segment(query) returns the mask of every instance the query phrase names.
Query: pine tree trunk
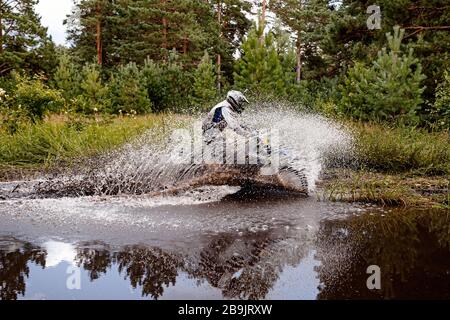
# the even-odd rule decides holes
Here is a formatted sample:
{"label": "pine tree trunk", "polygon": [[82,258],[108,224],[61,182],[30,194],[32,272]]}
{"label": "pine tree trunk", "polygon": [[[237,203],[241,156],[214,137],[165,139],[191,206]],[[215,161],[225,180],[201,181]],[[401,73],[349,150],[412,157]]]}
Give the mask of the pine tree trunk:
{"label": "pine tree trunk", "polygon": [[266,0],[262,0],[262,10],[260,20],[260,28],[262,28],[262,32],[259,40],[262,46],[264,39],[264,32],[266,16],[266,11],[267,5]]}
{"label": "pine tree trunk", "polygon": [[263,27],[265,25],[266,15],[266,11],[267,5],[266,0],[262,0],[262,7],[261,22]]}
{"label": "pine tree trunk", "polygon": [[97,4],[97,21],[96,32],[97,30],[96,38],[97,56],[98,64],[101,65],[102,65],[103,61],[102,42],[101,31],[102,33],[101,22],[101,11],[100,4]]}
{"label": "pine tree trunk", "polygon": [[220,94],[221,90],[221,56],[222,55],[218,54],[217,59],[217,77],[218,81],[217,86],[219,94]]}
{"label": "pine tree trunk", "polygon": [[[221,55],[222,54],[218,53],[217,58],[217,77],[218,83],[217,81],[217,86],[219,94],[220,94],[221,90]],[[222,36],[222,4],[220,0],[218,2],[218,15],[219,33],[219,37],[221,40]]]}
{"label": "pine tree trunk", "polygon": [[[167,60],[167,50],[168,46],[167,41],[167,33],[168,33],[167,29],[168,25],[167,20],[165,16],[164,15],[162,19],[163,29],[163,38],[162,47],[164,51],[164,60]],[[166,2],[166,0],[162,0],[162,3],[165,4]]]}
{"label": "pine tree trunk", "polygon": [[296,76],[296,83],[300,83],[301,77],[301,70],[302,66],[301,65],[302,61],[301,50],[301,44],[300,33],[298,33],[297,44],[297,57]]}
{"label": "pine tree trunk", "polygon": [[168,49],[167,40],[167,20],[164,16],[162,20],[163,26],[163,41],[162,46],[164,50],[164,59],[168,58],[167,57],[167,47]]}
{"label": "pine tree trunk", "polygon": [[163,48],[166,49],[167,49],[168,45],[167,47],[167,21],[166,17],[163,17],[162,21],[163,23]]}
{"label": "pine tree trunk", "polygon": [[183,39],[183,54],[186,55],[188,50],[188,39],[186,35]]}
{"label": "pine tree trunk", "polygon": [[3,34],[2,17],[2,12],[0,12],[0,54],[4,53],[3,52]]}

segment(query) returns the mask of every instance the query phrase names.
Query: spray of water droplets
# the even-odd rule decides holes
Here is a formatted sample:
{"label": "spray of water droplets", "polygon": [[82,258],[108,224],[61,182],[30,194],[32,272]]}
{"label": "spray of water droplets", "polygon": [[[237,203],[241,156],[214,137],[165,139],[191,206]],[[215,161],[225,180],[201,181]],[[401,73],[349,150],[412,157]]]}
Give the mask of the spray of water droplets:
{"label": "spray of water droplets", "polygon": [[[185,118],[181,120],[166,121],[166,125],[151,130],[121,148],[94,159],[89,160],[84,166],[38,183],[31,188],[35,192],[30,192],[30,186],[24,186],[28,194],[34,194],[40,197],[85,196],[98,195],[128,195],[151,194],[182,186],[186,189],[212,184],[216,185],[227,184],[227,179],[222,176],[224,167],[212,167],[198,161],[182,164],[173,159],[178,142],[171,140],[170,136],[174,129],[191,125],[194,121]],[[334,122],[316,114],[301,112],[282,104],[266,103],[258,103],[242,114],[242,122],[256,130],[275,129],[280,133],[280,148],[287,149],[295,160],[292,165],[303,172],[307,179],[309,189],[314,190],[316,182],[327,158],[331,154],[348,154],[351,149],[351,135]],[[237,174],[245,175],[244,171]]]}
{"label": "spray of water droplets", "polygon": [[296,110],[288,106],[282,104],[266,103],[262,103],[252,111],[245,114],[243,119],[250,125],[256,128],[262,129],[267,127],[279,130],[281,147],[289,149],[291,154],[293,154],[297,160],[296,165],[303,169],[308,181],[308,186],[311,191],[315,189],[315,184],[321,172],[330,159],[339,161],[342,158],[346,158],[351,157],[353,143],[351,134],[340,125],[335,122],[320,115],[314,113]]}

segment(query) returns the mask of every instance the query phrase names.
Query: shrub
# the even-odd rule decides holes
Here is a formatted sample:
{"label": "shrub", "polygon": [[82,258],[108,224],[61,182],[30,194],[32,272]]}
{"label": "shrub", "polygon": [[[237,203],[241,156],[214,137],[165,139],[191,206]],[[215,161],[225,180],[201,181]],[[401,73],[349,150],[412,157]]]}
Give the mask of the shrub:
{"label": "shrub", "polygon": [[41,76],[36,76],[32,78],[16,74],[16,87],[9,102],[9,106],[10,110],[24,115],[34,122],[42,120],[45,114],[50,111],[55,112],[60,111],[64,105],[64,100],[59,90],[49,88],[44,82],[44,78]]}
{"label": "shrub", "polygon": [[0,132],[4,130],[7,134],[11,135],[15,134],[18,130],[21,123],[25,121],[29,121],[20,106],[17,108],[13,107],[11,102],[12,100],[10,96],[7,91],[0,87]]}

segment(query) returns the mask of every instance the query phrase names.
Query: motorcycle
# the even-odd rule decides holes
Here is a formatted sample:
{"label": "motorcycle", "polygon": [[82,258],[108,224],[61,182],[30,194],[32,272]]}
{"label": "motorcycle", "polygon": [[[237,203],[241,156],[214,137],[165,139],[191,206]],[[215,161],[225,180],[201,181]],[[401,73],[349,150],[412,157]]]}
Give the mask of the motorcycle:
{"label": "motorcycle", "polygon": [[[209,140],[205,145],[203,156],[201,162],[195,162],[181,173],[175,186],[169,189],[175,190],[192,188],[207,185],[220,186],[224,185],[240,187],[247,190],[267,190],[286,191],[308,196],[308,184],[305,170],[296,166],[296,158],[289,149],[272,144],[267,135],[256,134],[251,137],[234,144],[234,148],[222,139]],[[192,159],[199,157],[188,157]],[[237,145],[241,146],[240,150]]]}

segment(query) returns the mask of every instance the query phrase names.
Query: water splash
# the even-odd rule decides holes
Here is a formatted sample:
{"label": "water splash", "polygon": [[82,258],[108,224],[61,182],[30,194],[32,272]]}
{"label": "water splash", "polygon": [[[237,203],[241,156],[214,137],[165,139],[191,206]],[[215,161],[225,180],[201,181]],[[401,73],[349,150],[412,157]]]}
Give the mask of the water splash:
{"label": "water splash", "polygon": [[[227,184],[227,178],[223,176],[223,167],[218,166],[212,167],[198,161],[186,165],[172,159],[177,156],[173,151],[180,149],[179,142],[170,139],[171,134],[175,128],[190,126],[202,118],[182,118],[175,121],[170,120],[166,125],[152,129],[133,141],[116,150],[94,159],[89,160],[84,166],[57,176],[45,179],[31,186],[24,184],[14,190],[19,195],[21,188],[27,193],[40,197],[53,197],[107,195],[134,195],[159,193],[179,189],[185,191],[199,186]],[[266,103],[259,103],[242,114],[242,122],[256,130],[275,129],[280,133],[280,148],[288,150],[295,160],[290,165],[303,172],[307,178],[310,191],[315,190],[315,183],[325,163],[325,158],[331,153],[348,153],[351,147],[351,135],[334,122],[319,115],[299,111],[282,104]],[[236,175],[245,175],[238,171]],[[192,157],[186,154],[182,157]],[[194,153],[194,158],[199,156]]]}
{"label": "water splash", "polygon": [[326,165],[327,160],[332,156],[335,160],[341,157],[348,157],[352,152],[352,136],[344,127],[329,119],[314,113],[298,110],[285,104],[269,103],[260,103],[244,115],[244,120],[251,126],[260,129],[267,128],[280,130],[281,136],[281,141],[282,147],[290,149],[290,153],[297,157],[296,165],[303,168],[307,178],[310,191],[314,190],[320,174]]}

